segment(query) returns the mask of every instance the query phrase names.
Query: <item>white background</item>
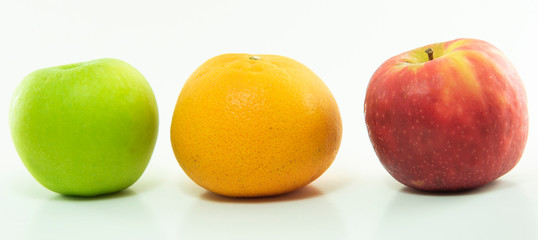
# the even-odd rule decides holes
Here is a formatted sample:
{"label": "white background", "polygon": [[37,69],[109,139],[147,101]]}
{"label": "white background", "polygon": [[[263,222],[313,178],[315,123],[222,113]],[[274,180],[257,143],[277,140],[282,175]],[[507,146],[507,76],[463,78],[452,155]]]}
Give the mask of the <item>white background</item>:
{"label": "white background", "polygon": [[[208,1],[104,1],[13,1],[3,0],[0,4],[0,154],[0,239],[538,239],[538,189],[537,134],[538,74],[538,1],[364,1]],[[501,49],[516,66],[527,88],[530,119],[530,133],[524,156],[514,170],[493,183],[473,191],[456,194],[426,194],[410,190],[397,182],[382,168],[370,144],[364,123],[363,106],[364,96],[369,78],[382,62],[392,56],[427,44],[460,38],[468,37],[486,40]],[[278,197],[255,199],[230,199],[210,194],[188,179],[175,160],[169,140],[169,127],[176,99],[185,80],[204,61],[220,53],[282,54],[300,61],[319,75],[332,91],[339,105],[344,125],[344,134],[339,154],[330,169],[315,182],[299,191]],[[7,119],[9,102],[14,89],[24,76],[36,69],[90,60],[110,56],[126,61],[143,73],[153,88],[159,106],[160,122],[159,136],[153,156],[143,176],[128,190],[112,195],[90,199],[65,197],[49,191],[36,182],[23,166],[11,141]]]}

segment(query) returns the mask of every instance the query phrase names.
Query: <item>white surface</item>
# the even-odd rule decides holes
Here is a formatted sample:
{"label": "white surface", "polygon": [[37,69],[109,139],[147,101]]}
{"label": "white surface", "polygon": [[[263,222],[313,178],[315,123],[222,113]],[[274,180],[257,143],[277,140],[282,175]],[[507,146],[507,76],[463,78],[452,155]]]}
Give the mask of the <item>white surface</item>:
{"label": "white surface", "polygon": [[[538,14],[538,1],[420,1],[286,1],[127,1],[5,1],[0,2],[0,66],[2,77],[0,92],[0,140],[2,157],[0,161],[0,239],[519,239],[538,239],[538,219],[537,104]],[[477,190],[460,194],[432,195],[412,191],[393,180],[378,162],[367,135],[362,111],[365,91],[370,76],[384,60],[399,53],[431,43],[455,39],[460,37],[472,37],[488,41],[502,50],[516,66],[527,88],[531,126],[526,152],[514,170],[495,182]],[[229,52],[263,53],[284,55],[296,59],[314,70],[327,84],[337,99],[344,123],[344,136],[339,153],[333,165],[321,178],[300,191],[279,197],[256,199],[228,199],[208,193],[189,180],[176,162],[169,141],[169,127],[176,99],[184,82],[194,69],[210,57]],[[25,75],[40,68],[89,60],[111,56],[123,60],[138,68],[150,82],[158,101],[161,121],[157,146],[146,172],[131,188],[118,194],[92,199],[69,198],[50,192],[37,183],[23,166],[11,142],[7,116],[12,91]]]}

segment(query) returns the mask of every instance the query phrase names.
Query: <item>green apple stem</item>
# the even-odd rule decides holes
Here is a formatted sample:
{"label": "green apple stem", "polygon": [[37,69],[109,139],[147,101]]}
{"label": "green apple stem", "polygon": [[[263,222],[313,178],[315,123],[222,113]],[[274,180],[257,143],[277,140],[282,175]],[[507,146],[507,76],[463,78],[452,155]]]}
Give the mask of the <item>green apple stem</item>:
{"label": "green apple stem", "polygon": [[427,48],[425,51],[428,55],[428,57],[429,61],[433,60],[433,50],[431,48]]}

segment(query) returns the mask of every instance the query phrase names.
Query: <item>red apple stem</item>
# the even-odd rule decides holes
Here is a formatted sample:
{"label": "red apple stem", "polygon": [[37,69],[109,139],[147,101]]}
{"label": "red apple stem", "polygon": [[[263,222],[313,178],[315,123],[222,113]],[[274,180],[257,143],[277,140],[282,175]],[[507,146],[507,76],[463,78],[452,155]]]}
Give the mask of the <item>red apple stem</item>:
{"label": "red apple stem", "polygon": [[431,48],[427,48],[425,51],[428,55],[428,57],[429,61],[433,60],[433,50]]}

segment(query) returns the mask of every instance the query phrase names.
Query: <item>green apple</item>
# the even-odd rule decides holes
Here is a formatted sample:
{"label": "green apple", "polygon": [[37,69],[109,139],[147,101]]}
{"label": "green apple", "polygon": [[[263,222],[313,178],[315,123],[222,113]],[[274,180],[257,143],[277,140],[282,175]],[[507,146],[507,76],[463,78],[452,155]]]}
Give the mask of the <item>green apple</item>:
{"label": "green apple", "polygon": [[141,73],[125,62],[115,59],[100,59],[92,61],[42,69],[35,71],[24,78],[16,89],[11,102],[9,120],[13,142],[22,161],[34,178],[45,187],[60,194],[80,196],[92,196],[116,192],[127,188],[139,179],[150,160],[156,141],[158,129],[158,111],[155,97],[150,86]]}

